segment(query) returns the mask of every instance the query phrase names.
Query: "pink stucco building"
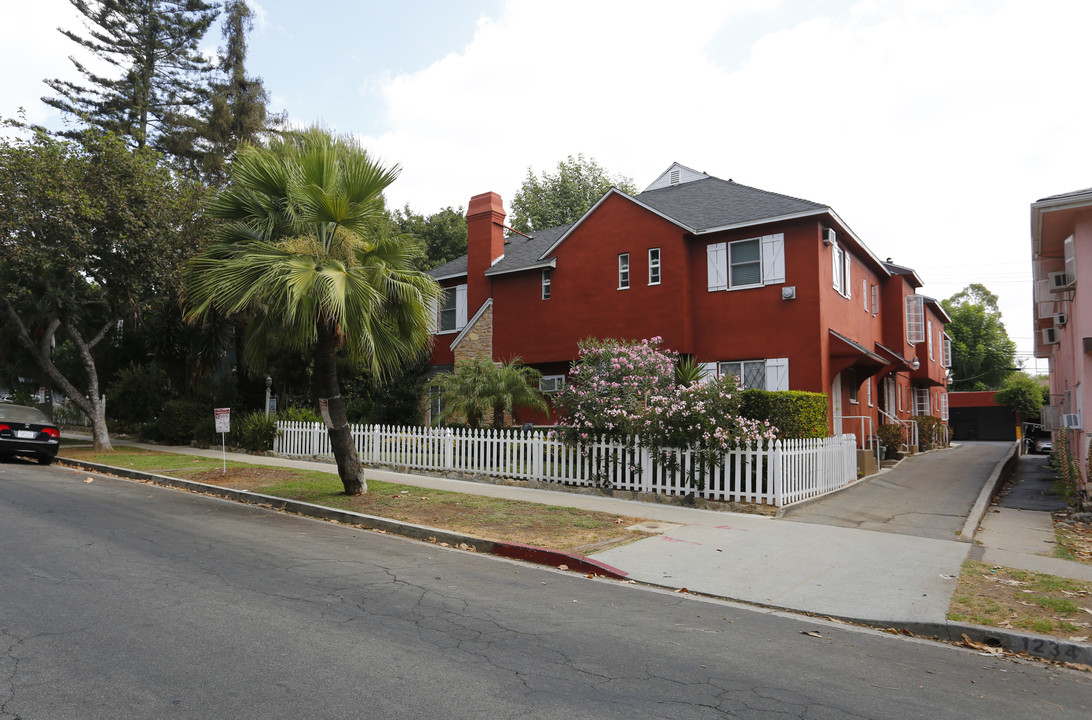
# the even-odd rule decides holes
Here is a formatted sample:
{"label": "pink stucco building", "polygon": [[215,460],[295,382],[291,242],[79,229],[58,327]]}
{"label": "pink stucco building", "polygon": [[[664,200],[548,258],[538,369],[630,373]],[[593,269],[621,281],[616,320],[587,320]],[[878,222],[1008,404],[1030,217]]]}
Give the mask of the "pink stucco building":
{"label": "pink stucco building", "polygon": [[1051,403],[1043,412],[1043,424],[1055,433],[1055,449],[1063,438],[1081,471],[1080,487],[1087,499],[1089,484],[1089,440],[1083,413],[1085,407],[1092,408],[1092,298],[1092,188],[1043,198],[1031,205],[1031,224],[1035,313],[1034,328],[1036,357],[1049,359]]}

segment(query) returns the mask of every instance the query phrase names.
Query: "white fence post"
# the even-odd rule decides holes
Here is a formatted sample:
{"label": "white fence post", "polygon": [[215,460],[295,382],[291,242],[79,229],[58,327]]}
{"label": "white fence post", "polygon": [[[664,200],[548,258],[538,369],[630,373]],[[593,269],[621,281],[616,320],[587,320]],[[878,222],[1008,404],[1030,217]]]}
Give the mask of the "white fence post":
{"label": "white fence post", "polygon": [[[607,481],[619,489],[682,495],[694,490],[688,481],[703,472],[706,477],[702,497],[726,501],[772,503],[778,508],[831,492],[856,481],[856,435],[844,434],[821,439],[779,440],[738,445],[724,453],[721,462],[698,468],[691,449],[664,449],[660,458],[637,439],[628,450],[627,443],[590,438],[578,448],[538,431],[529,433],[483,429],[437,429],[370,425],[351,428],[362,461],[373,464],[393,464],[409,468],[467,472],[576,485]],[[279,454],[309,456],[329,455],[331,451],[323,423],[277,422],[278,434],[273,447]]]}

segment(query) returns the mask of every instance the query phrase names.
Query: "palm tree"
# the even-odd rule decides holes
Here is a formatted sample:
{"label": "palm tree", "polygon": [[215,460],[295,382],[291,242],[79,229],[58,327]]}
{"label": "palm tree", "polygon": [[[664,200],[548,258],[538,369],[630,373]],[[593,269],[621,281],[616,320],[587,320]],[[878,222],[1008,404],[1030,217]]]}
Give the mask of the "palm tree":
{"label": "palm tree", "polygon": [[444,421],[457,416],[465,417],[468,426],[477,428],[487,413],[492,412],[492,426],[497,429],[503,428],[505,412],[511,413],[517,420],[520,407],[548,412],[548,405],[537,388],[541,373],[527,366],[517,357],[499,365],[487,359],[470,359],[457,361],[454,373],[445,373],[437,376],[436,381],[442,395],[444,409],[437,420]]}
{"label": "palm tree", "polygon": [[505,412],[509,412],[518,423],[518,411],[521,407],[548,412],[548,406],[538,388],[542,373],[526,365],[517,357],[496,367],[496,375],[494,391],[492,395],[493,426],[498,429],[503,426]]}
{"label": "palm tree", "polygon": [[221,221],[215,239],[187,264],[185,283],[189,320],[201,321],[214,311],[248,319],[243,361],[251,369],[261,369],[265,361],[265,339],[270,330],[279,330],[291,348],[313,351],[320,401],[345,494],[356,495],[367,489],[340,395],[336,364],[339,351],[364,365],[375,377],[385,377],[427,348],[431,338],[431,308],[439,298],[440,288],[429,276],[413,269],[420,248],[406,237],[393,237],[385,232],[383,192],[397,177],[399,169],[380,166],[357,142],[315,128],[274,138],[269,147],[244,147],[232,162],[230,185],[210,202],[208,214]]}
{"label": "palm tree", "polygon": [[442,410],[436,421],[445,422],[455,417],[463,417],[471,428],[478,428],[486,412],[492,407],[490,392],[496,370],[495,363],[484,359],[467,359],[457,361],[454,373],[443,373],[436,376],[435,381],[442,398]]}

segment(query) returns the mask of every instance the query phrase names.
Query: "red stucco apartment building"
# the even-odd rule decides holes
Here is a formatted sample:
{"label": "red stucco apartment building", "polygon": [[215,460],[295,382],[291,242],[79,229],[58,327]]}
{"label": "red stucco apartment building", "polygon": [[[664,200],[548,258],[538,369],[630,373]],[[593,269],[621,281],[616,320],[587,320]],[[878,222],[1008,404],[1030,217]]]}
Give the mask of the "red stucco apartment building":
{"label": "red stucco apartment building", "polygon": [[575,224],[534,231],[530,237],[505,232],[503,202],[495,192],[472,197],[468,211],[468,255],[431,271],[448,293],[438,314],[432,366],[447,371],[461,357],[487,357],[500,362],[516,356],[545,374],[541,389],[551,393],[563,384],[580,340],[588,337],[639,339],[662,336],[664,347],[694,358],[713,373],[738,375],[747,387],[828,393],[830,430],[868,434],[881,424],[920,413],[946,417],[945,379],[949,348],[943,325],[949,320],[936,301],[916,293],[923,283],[914,271],[877,258],[831,207],[719,179],[675,163],[644,191],[633,196],[612,188]]}

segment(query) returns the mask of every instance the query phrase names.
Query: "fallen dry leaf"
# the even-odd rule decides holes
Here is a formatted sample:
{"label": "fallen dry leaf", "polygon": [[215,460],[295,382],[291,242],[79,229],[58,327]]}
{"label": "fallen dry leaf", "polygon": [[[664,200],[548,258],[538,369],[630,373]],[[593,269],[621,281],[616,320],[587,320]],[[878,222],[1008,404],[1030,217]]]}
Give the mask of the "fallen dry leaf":
{"label": "fallen dry leaf", "polygon": [[971,640],[965,633],[962,636],[966,646],[979,651],[984,654],[993,655],[998,655],[1003,654],[1004,650],[999,647],[995,647],[982,643]]}
{"label": "fallen dry leaf", "polygon": [[562,564],[558,566],[559,571],[560,570],[568,570],[569,568],[567,565],[563,564]]}
{"label": "fallen dry leaf", "polygon": [[94,479],[90,477],[87,477],[84,481],[85,484],[94,482]]}
{"label": "fallen dry leaf", "polygon": [[819,638],[823,637],[820,632],[812,630],[813,631],[801,631],[801,634]]}

